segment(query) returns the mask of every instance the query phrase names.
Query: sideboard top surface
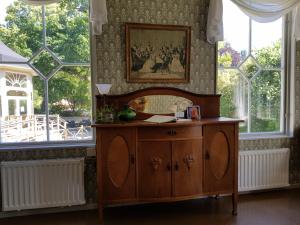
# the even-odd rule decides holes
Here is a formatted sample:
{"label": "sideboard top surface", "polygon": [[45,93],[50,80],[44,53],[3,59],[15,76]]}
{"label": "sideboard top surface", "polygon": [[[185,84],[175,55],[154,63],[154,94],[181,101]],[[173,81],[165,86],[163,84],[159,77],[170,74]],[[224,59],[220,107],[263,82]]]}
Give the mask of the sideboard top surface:
{"label": "sideboard top surface", "polygon": [[229,118],[219,117],[217,118],[206,118],[199,120],[188,121],[182,122],[178,122],[160,123],[156,123],[146,122],[142,120],[138,120],[127,122],[123,122],[119,121],[114,123],[112,123],[94,124],[93,127],[98,128],[128,127],[168,127],[189,126],[197,126],[201,125],[218,124],[234,123],[243,122],[242,120]]}

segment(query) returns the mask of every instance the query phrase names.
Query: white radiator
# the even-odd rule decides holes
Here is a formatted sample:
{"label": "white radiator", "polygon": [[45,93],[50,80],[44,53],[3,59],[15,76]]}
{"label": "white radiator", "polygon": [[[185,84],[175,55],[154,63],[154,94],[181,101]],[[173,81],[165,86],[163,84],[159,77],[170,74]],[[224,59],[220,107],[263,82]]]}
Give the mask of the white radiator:
{"label": "white radiator", "polygon": [[245,191],[267,189],[283,187],[289,186],[289,157],[290,153],[289,149],[284,148],[284,149],[267,150],[245,151],[239,151],[238,182],[238,187],[239,191]]}
{"label": "white radiator", "polygon": [[67,206],[85,204],[84,187],[84,158],[75,158],[73,159],[38,160],[24,161],[1,162],[1,176],[2,198],[2,210],[6,211],[28,209]]}

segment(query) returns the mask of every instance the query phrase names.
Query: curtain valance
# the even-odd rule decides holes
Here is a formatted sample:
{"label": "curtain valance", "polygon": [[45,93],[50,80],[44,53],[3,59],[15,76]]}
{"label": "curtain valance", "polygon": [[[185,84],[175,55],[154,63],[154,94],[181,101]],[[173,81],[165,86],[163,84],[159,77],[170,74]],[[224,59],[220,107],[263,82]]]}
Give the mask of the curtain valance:
{"label": "curtain valance", "polygon": [[[278,19],[289,12],[293,11],[294,21],[293,29],[294,33],[294,37],[298,40],[300,40],[300,0],[230,0],[234,3],[247,15],[252,19],[258,22],[270,22],[274,21]],[[223,40],[223,7],[222,0],[211,0],[209,8],[207,30],[207,39],[209,43],[214,43],[217,41]]]}

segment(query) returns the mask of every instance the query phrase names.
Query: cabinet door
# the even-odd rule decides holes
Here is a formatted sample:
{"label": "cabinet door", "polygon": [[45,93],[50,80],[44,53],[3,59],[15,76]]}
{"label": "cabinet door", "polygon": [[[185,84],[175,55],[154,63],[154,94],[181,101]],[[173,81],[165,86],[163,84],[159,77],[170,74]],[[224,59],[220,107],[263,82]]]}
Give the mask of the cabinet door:
{"label": "cabinet door", "polygon": [[202,139],[194,139],[192,140],[184,140],[176,141],[172,142],[172,148],[173,182],[173,196],[177,197],[182,196],[189,196],[194,195],[201,194],[202,190],[202,165],[203,167],[202,158]]}
{"label": "cabinet door", "polygon": [[131,199],[136,199],[136,168],[135,164],[136,146],[136,132],[134,128],[122,128],[114,129],[110,128],[103,131],[101,137],[101,152],[103,157],[101,161],[102,165],[103,177],[103,195],[104,201],[109,202],[114,200]]}
{"label": "cabinet door", "polygon": [[171,142],[165,141],[144,141],[138,143],[138,156],[139,166],[138,164],[139,172],[139,197],[142,199],[152,199],[165,198],[171,197]]}
{"label": "cabinet door", "polygon": [[232,192],[234,185],[233,181],[234,177],[234,153],[235,149],[234,142],[235,128],[234,124],[225,124],[221,125],[210,125],[204,126],[204,155],[205,159],[204,170],[204,193],[227,192]]}

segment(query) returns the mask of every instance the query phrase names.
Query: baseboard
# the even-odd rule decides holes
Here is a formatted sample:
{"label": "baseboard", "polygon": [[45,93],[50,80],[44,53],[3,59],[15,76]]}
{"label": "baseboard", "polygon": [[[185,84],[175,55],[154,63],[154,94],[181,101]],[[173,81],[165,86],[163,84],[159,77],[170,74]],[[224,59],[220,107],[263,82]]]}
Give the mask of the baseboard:
{"label": "baseboard", "polygon": [[43,214],[57,213],[64,212],[81,211],[97,209],[97,204],[93,203],[95,204],[89,204],[78,206],[62,207],[54,208],[38,209],[26,210],[18,211],[0,212],[0,218],[5,218],[21,216],[25,216]]}

